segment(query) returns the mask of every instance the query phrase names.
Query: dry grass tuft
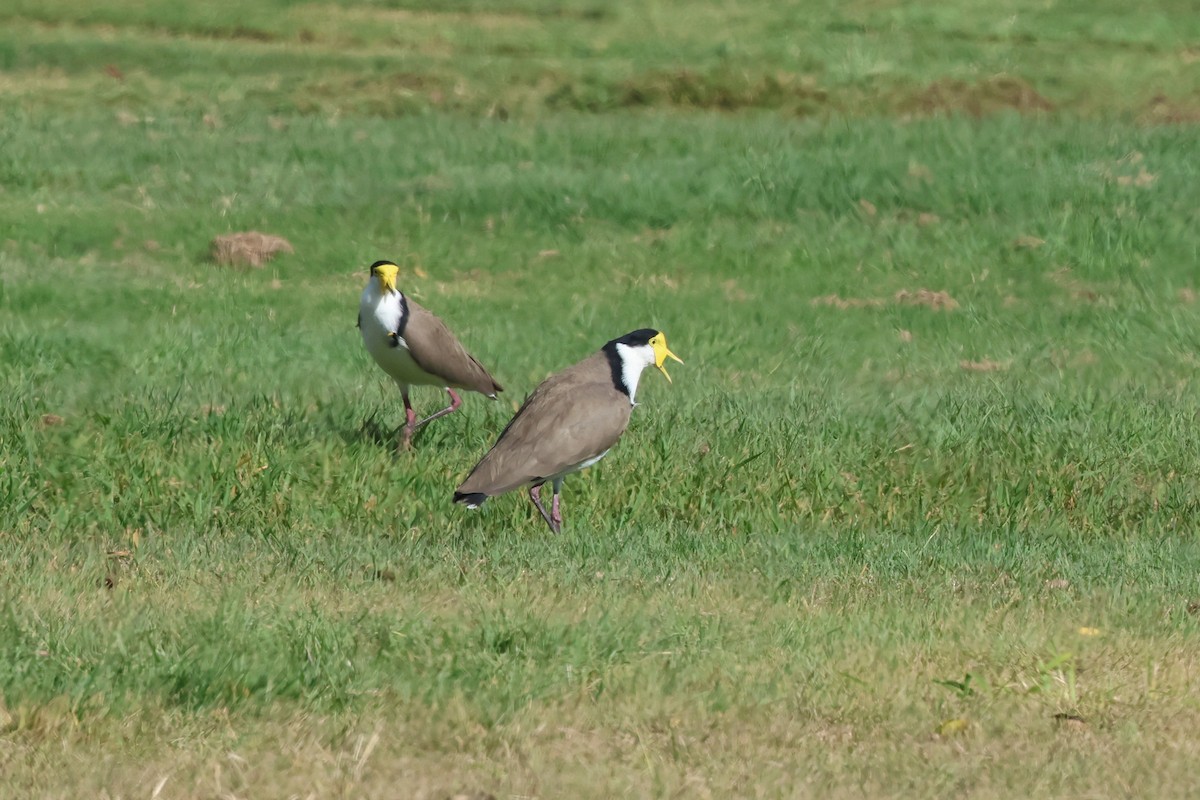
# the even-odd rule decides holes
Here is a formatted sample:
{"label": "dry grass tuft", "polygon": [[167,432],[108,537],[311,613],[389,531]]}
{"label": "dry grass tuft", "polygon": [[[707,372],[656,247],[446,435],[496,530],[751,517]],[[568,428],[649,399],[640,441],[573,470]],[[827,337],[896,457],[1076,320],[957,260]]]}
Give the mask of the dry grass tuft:
{"label": "dry grass tuft", "polygon": [[1071,733],[1082,734],[1088,732],[1088,723],[1084,718],[1076,714],[1066,713],[1057,713],[1052,716],[1061,731]]}
{"label": "dry grass tuft", "polygon": [[293,253],[294,249],[290,242],[281,237],[254,231],[249,231],[217,236],[213,241],[211,247],[211,258],[218,264],[226,266],[247,266],[260,269],[280,252]]}
{"label": "dry grass tuft", "polygon": [[729,279],[721,282],[721,288],[726,299],[731,302],[745,302],[751,298],[750,294],[740,287],[735,279]]}
{"label": "dry grass tuft", "polygon": [[1141,167],[1137,173],[1133,175],[1121,175],[1116,178],[1118,185],[1125,186],[1145,187],[1150,185],[1156,180],[1158,176]]}
{"label": "dry grass tuft", "polygon": [[[936,310],[953,310],[960,305],[946,291],[935,291],[922,288],[914,290],[901,289],[893,295],[892,302],[899,305],[910,305],[923,306]],[[835,293],[813,298],[809,303],[815,307],[825,306],[844,310],[866,308],[876,309],[884,307],[888,301],[883,298],[845,298]]]}
{"label": "dry grass tuft", "polygon": [[959,365],[960,369],[970,372],[986,372],[1001,371],[1008,368],[1010,362],[1001,362],[985,358],[979,361],[965,360],[960,360]]}
{"label": "dry grass tuft", "polygon": [[862,308],[880,308],[885,304],[884,300],[877,298],[844,298],[836,293],[814,298],[810,302],[812,306],[827,306],[844,310]]}
{"label": "dry grass tuft", "polygon": [[1140,119],[1147,124],[1172,125],[1188,125],[1200,122],[1200,104],[1173,99],[1163,94],[1157,94],[1148,103],[1140,115]]}
{"label": "dry grass tuft", "polygon": [[1119,159],[1113,164],[1102,163],[1096,166],[1100,174],[1107,180],[1115,183],[1120,186],[1143,188],[1150,186],[1157,180],[1158,175],[1147,170],[1144,164],[1144,153],[1134,150]]}
{"label": "dry grass tuft", "polygon": [[1067,293],[1072,299],[1088,303],[1108,303],[1112,300],[1106,297],[1104,292],[1097,286],[1077,278],[1070,267],[1064,266],[1046,274],[1047,279],[1056,286]]}
{"label": "dry grass tuft", "polygon": [[900,290],[894,296],[895,302],[902,305],[916,305],[925,306],[935,310],[953,310],[960,305],[946,291],[934,291],[922,288],[914,291]]}
{"label": "dry grass tuft", "polygon": [[933,82],[917,95],[911,102],[912,110],[926,114],[951,113],[965,113],[974,117],[980,117],[1008,110],[1015,110],[1022,113],[1049,112],[1055,110],[1055,104],[1035,90],[1033,86],[1021,78],[1005,75],[998,75],[973,83],[951,79],[944,79]]}

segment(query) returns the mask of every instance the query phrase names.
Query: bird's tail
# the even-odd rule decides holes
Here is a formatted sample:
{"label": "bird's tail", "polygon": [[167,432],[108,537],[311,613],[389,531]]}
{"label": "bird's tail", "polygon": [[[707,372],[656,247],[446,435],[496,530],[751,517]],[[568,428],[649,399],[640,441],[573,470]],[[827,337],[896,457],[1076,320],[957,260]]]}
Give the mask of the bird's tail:
{"label": "bird's tail", "polygon": [[457,491],[454,494],[453,502],[458,503],[465,503],[469,509],[477,509],[488,499],[488,495],[481,492],[465,493]]}

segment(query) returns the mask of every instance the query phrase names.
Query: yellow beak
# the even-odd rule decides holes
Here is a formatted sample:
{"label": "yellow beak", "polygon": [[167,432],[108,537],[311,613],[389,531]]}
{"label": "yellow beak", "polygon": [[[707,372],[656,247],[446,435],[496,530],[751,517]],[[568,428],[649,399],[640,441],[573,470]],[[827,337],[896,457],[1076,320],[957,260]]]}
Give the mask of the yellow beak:
{"label": "yellow beak", "polygon": [[381,264],[375,268],[374,272],[380,279],[381,286],[386,293],[395,292],[397,287],[396,283],[399,269],[395,264]]}
{"label": "yellow beak", "polygon": [[650,341],[655,354],[655,365],[659,369],[669,382],[673,381],[664,366],[664,362],[668,357],[680,363],[684,363],[681,359],[669,350],[666,343],[665,336],[660,333]]}

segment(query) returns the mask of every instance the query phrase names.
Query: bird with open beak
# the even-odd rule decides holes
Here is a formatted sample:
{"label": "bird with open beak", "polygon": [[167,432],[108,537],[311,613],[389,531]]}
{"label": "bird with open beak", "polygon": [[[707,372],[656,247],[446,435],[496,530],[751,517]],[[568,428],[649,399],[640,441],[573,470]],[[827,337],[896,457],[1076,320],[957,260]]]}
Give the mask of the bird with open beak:
{"label": "bird with open beak", "polygon": [[[593,465],[604,457],[625,431],[630,419],[642,370],[653,365],[670,381],[664,362],[669,358],[684,363],[668,349],[664,333],[651,329],[640,329],[606,343],[599,351],[578,363],[547,378],[531,394],[494,444],[455,492],[454,501],[476,509],[490,497],[528,486],[531,500],[553,532],[560,532],[563,520],[559,493],[565,476]],[[540,489],[547,481],[553,485],[552,509],[547,512],[540,499]]]}

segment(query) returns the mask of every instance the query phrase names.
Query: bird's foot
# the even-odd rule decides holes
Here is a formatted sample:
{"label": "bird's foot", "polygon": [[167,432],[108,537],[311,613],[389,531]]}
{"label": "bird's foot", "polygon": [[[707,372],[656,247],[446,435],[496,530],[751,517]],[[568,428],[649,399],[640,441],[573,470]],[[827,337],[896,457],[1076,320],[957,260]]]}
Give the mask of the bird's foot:
{"label": "bird's foot", "polygon": [[530,487],[529,494],[532,501],[551,530],[555,533],[559,533],[561,526],[561,520],[557,525],[552,517],[546,510],[540,500],[540,496],[541,484]]}
{"label": "bird's foot", "polygon": [[412,440],[414,429],[408,425],[404,425],[401,429],[396,448],[397,453],[401,453],[406,452],[412,449]]}
{"label": "bird's foot", "polygon": [[416,421],[416,416],[414,411],[405,398],[406,402],[406,424],[401,428],[399,439],[397,443],[397,452],[404,452],[410,450],[412,446],[412,437],[418,425]]}

